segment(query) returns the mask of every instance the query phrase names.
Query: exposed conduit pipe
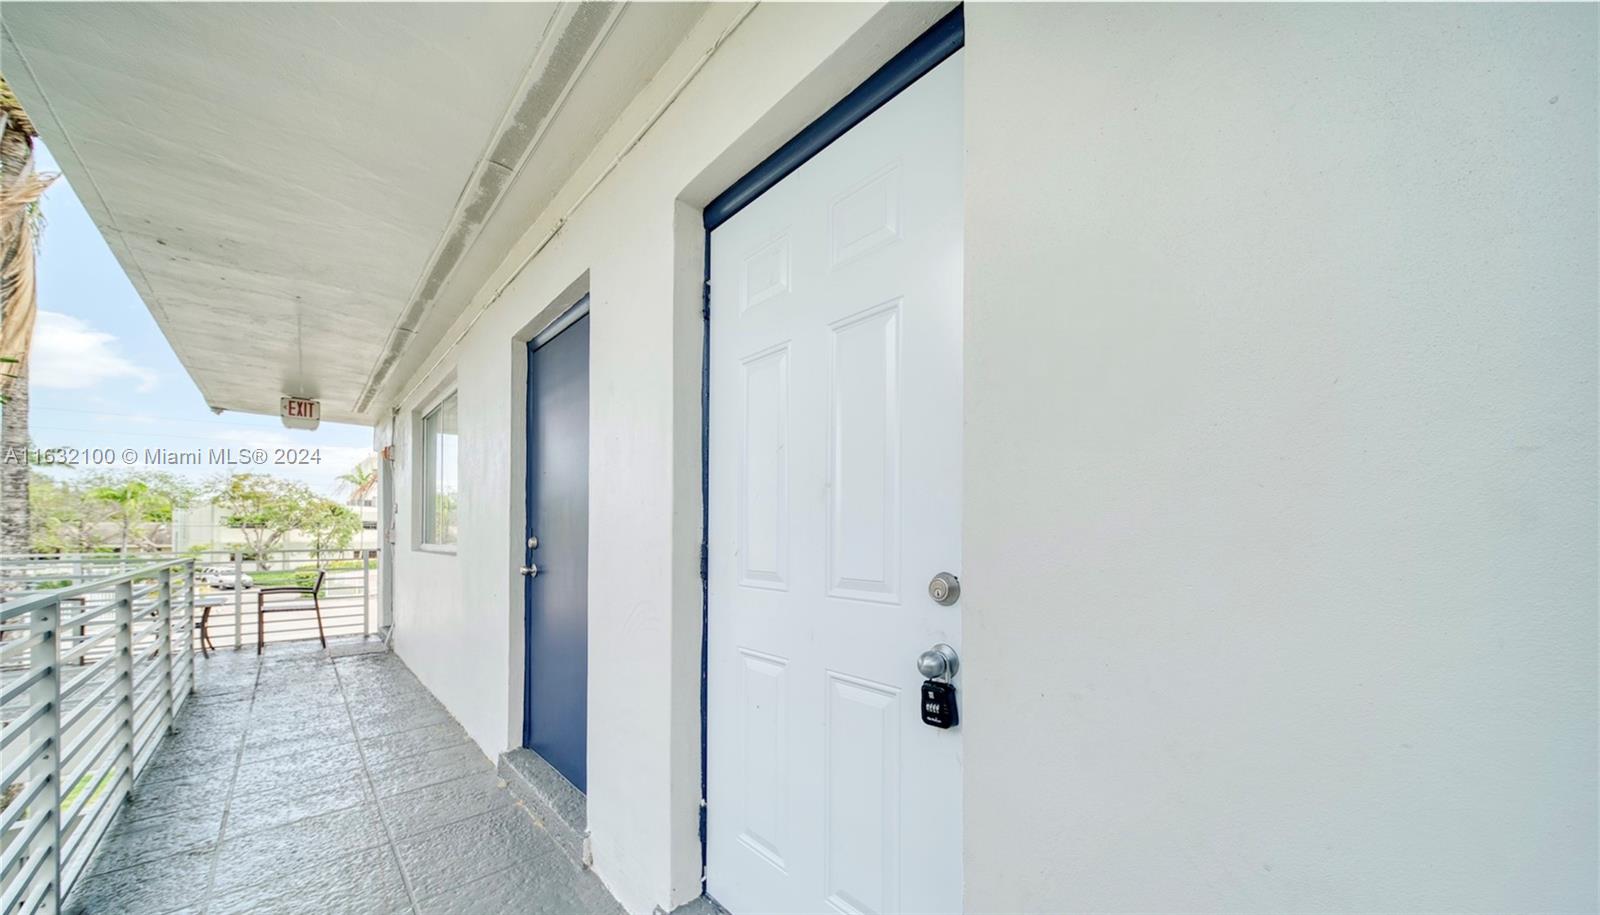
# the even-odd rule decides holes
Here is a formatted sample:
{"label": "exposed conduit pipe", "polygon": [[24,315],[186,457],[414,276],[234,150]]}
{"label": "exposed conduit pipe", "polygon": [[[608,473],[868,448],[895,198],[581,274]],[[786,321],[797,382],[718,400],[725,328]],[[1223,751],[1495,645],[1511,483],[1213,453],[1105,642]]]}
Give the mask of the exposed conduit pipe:
{"label": "exposed conduit pipe", "polygon": [[461,332],[447,347],[427,370],[423,372],[399,400],[400,404],[406,403],[467,336],[479,320],[520,276],[521,272],[552,242],[567,222],[623,160],[640,142],[681,95],[717,51],[740,26],[759,4],[758,0],[746,5],[727,27],[720,33],[661,104],[615,157],[554,224],[548,232],[518,264],[512,273],[476,311]]}

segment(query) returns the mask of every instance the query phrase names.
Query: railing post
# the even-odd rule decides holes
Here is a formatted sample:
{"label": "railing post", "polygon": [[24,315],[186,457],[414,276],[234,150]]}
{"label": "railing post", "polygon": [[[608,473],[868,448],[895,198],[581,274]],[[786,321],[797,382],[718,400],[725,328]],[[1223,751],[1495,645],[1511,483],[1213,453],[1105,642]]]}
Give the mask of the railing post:
{"label": "railing post", "polygon": [[30,623],[30,636],[43,634],[42,640],[30,651],[30,670],[48,668],[50,672],[29,690],[30,706],[48,705],[50,711],[32,725],[29,732],[30,744],[43,740],[48,741],[46,750],[29,768],[28,785],[44,779],[50,783],[36,802],[40,809],[33,815],[50,817],[50,825],[39,834],[28,854],[30,858],[36,855],[47,855],[39,875],[52,884],[45,898],[44,910],[51,913],[58,911],[61,893],[61,830],[60,799],[62,795],[60,681],[58,631],[61,603],[57,600],[34,611]]}
{"label": "railing post", "polygon": [[361,552],[362,556],[362,595],[363,623],[363,638],[369,637],[371,632],[370,615],[370,551],[363,548]]}
{"label": "railing post", "polygon": [[161,674],[164,683],[161,714],[163,727],[170,734],[173,729],[174,688],[174,667],[172,663],[172,642],[171,623],[172,593],[171,566],[165,566],[158,571],[159,589],[157,639],[158,662],[161,667]]}
{"label": "railing post", "polygon": [[185,563],[186,609],[185,641],[189,680],[189,690],[191,694],[197,691],[197,680],[195,674],[195,647],[194,643],[197,620],[195,614],[196,581],[195,576],[195,562],[192,558]]}
{"label": "railing post", "polygon": [[114,618],[117,634],[115,641],[118,660],[116,673],[118,686],[115,692],[121,713],[118,735],[117,766],[119,773],[126,773],[131,797],[134,779],[134,669],[132,608],[133,603],[131,578],[117,583]]}
{"label": "railing post", "polygon": [[234,600],[234,619],[233,646],[236,651],[242,644],[242,582],[243,568],[242,551],[234,551],[233,581],[232,588]]}

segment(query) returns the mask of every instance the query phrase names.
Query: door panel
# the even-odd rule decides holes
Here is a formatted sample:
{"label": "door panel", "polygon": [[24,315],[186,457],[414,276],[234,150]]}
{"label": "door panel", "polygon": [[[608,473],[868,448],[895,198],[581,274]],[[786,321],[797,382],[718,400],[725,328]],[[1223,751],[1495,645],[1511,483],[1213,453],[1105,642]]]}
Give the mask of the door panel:
{"label": "door panel", "polygon": [[940,571],[960,573],[961,371],[961,53],[927,74],[711,233],[711,279],[708,705],[708,888],[732,912],[955,912],[961,903],[961,729],[937,730],[921,723],[916,657],[938,641],[960,647],[960,606],[942,607],[926,596],[925,583]]}
{"label": "door panel", "polygon": [[525,547],[526,566],[538,568],[535,575],[525,576],[526,656],[524,745],[535,751],[581,791],[586,790],[589,346],[589,321],[586,315],[537,348],[530,344],[528,382],[528,436],[527,537],[537,539],[537,547]]}

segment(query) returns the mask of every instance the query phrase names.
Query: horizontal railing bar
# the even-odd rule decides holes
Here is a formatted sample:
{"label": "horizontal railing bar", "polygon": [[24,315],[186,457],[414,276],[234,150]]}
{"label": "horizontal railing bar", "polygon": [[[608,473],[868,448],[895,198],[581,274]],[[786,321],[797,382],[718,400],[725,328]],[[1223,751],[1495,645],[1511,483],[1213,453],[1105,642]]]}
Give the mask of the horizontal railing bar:
{"label": "horizontal railing bar", "polygon": [[[32,707],[24,716],[6,723],[0,730],[0,750],[10,744],[21,734],[26,733],[29,727],[54,708],[52,704],[47,702]],[[4,787],[4,783],[0,783],[0,788]]]}
{"label": "horizontal railing bar", "polygon": [[48,633],[41,631],[31,634],[23,639],[0,642],[0,659],[7,659],[14,655],[22,653],[26,650],[44,643],[49,637]]}
{"label": "horizontal railing bar", "polygon": [[119,608],[122,602],[116,598],[112,598],[97,608],[84,612],[61,623],[62,629],[71,629],[81,625],[86,625],[89,621]]}
{"label": "horizontal railing bar", "polygon": [[[148,658],[148,662],[144,665],[144,670],[135,676],[134,689],[136,693],[153,679],[159,677],[162,673],[161,666],[157,663],[166,650],[163,646],[158,646]],[[143,656],[140,660],[147,660]]]}
{"label": "horizontal railing bar", "polygon": [[[28,915],[43,909],[50,892],[51,886],[51,881],[43,881],[38,883],[37,887],[23,904],[22,911]],[[65,898],[63,893],[57,897],[57,901]]]}
{"label": "horizontal railing bar", "polygon": [[131,592],[133,600],[137,601],[159,590],[159,582],[135,589]]}
{"label": "horizontal railing bar", "polygon": [[146,721],[147,725],[152,725],[144,735],[136,736],[134,744],[134,771],[136,775],[145,771],[150,761],[159,749],[161,741],[160,734],[161,730],[159,715],[152,721]]}
{"label": "horizontal railing bar", "polygon": [[24,812],[29,807],[37,800],[39,796],[54,780],[54,774],[43,778],[37,779],[26,792],[15,797],[0,815],[0,836],[10,833],[16,822],[21,819]]}
{"label": "horizontal railing bar", "polygon": [[[0,897],[0,911],[9,913],[16,910],[19,900],[28,892],[43,866],[51,857],[46,854],[38,854],[20,877],[13,882],[4,897]],[[0,861],[0,874],[8,871],[17,861],[48,819],[48,814],[41,814],[29,820],[36,819],[40,822],[28,830],[29,838],[22,840],[17,846],[7,849],[6,855]]]}
{"label": "horizontal railing bar", "polygon": [[[74,728],[89,711],[96,707],[109,691],[122,682],[124,675],[120,672],[106,680],[88,699],[67,715],[62,724],[63,731]],[[113,703],[101,715],[110,715],[120,703]],[[114,659],[116,655],[109,656],[107,661]]]}
{"label": "horizontal railing bar", "polygon": [[5,705],[27,692],[30,688],[45,679],[55,671],[56,667],[52,665],[46,665],[34,669],[31,673],[4,690],[0,692],[0,706]]}
{"label": "horizontal railing bar", "polygon": [[96,635],[82,640],[69,651],[62,654],[60,663],[64,666],[82,657],[95,647],[118,634],[118,627],[111,627]]}
{"label": "horizontal railing bar", "polygon": [[[60,768],[65,768],[68,761],[74,758],[85,745],[103,732],[113,737],[120,729],[120,723],[107,714],[94,722],[73,736],[71,741],[63,752],[60,762]],[[108,708],[114,712],[122,703],[113,701]],[[107,724],[117,725],[107,729]]]}
{"label": "horizontal railing bar", "polygon": [[131,773],[125,770],[119,770],[116,780],[108,790],[105,803],[98,808],[89,820],[64,841],[61,859],[63,867],[63,899],[72,888],[89,860],[86,854],[81,859],[78,853],[86,840],[90,842],[90,850],[109,824],[101,820],[107,820],[119,809],[131,783]]}
{"label": "horizontal railing bar", "polygon": [[[44,825],[48,823],[57,811],[47,809],[43,811],[38,811],[23,822],[33,824],[23,828],[6,847],[4,855],[0,857],[0,873],[7,873],[16,865],[21,856],[38,836]],[[11,898],[0,904],[0,911],[10,911],[10,907],[15,904],[14,892]]]}
{"label": "horizontal railing bar", "polygon": [[8,619],[61,600],[100,590],[107,590],[110,586],[154,577],[163,569],[185,566],[194,562],[190,557],[160,562],[131,571],[127,571],[91,582],[56,590],[46,591],[27,597],[0,604],[0,619]]}
{"label": "horizontal railing bar", "polygon": [[121,654],[121,650],[115,649],[85,668],[78,668],[70,679],[62,684],[61,692],[64,698],[72,695],[82,688],[82,684],[92,681],[102,673],[106,667],[113,663]]}
{"label": "horizontal railing bar", "polygon": [[[114,730],[107,735],[88,758],[72,776],[63,780],[63,794],[73,791],[84,777],[93,773],[94,765],[99,762],[112,744],[119,732]],[[91,784],[84,788],[70,810],[64,817],[63,825],[76,822],[81,811],[98,791],[99,784]],[[111,773],[109,770],[93,781],[97,783]]]}
{"label": "horizontal railing bar", "polygon": [[32,744],[0,774],[0,787],[23,780],[23,775],[29,766],[43,754],[54,743],[51,738],[46,737],[38,740]]}
{"label": "horizontal railing bar", "polygon": [[150,699],[160,690],[150,690],[142,700],[136,700],[134,729],[136,747],[142,743],[139,737],[140,733],[151,721],[160,717],[161,705]]}

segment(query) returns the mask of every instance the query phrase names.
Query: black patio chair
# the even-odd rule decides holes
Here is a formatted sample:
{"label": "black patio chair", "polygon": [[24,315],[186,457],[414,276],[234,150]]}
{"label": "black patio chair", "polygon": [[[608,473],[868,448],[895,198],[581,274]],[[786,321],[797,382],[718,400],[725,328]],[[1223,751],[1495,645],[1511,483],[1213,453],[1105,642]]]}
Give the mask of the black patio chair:
{"label": "black patio chair", "polygon": [[[326,569],[319,569],[314,584],[308,587],[302,586],[280,586],[261,588],[257,590],[258,600],[258,634],[257,653],[261,655],[264,644],[264,620],[267,613],[283,611],[302,611],[309,608],[315,612],[321,645],[326,649],[326,642],[320,610],[319,596],[326,574]],[[287,593],[308,596],[312,599],[309,605],[302,601],[267,605],[265,600],[266,594]]]}

